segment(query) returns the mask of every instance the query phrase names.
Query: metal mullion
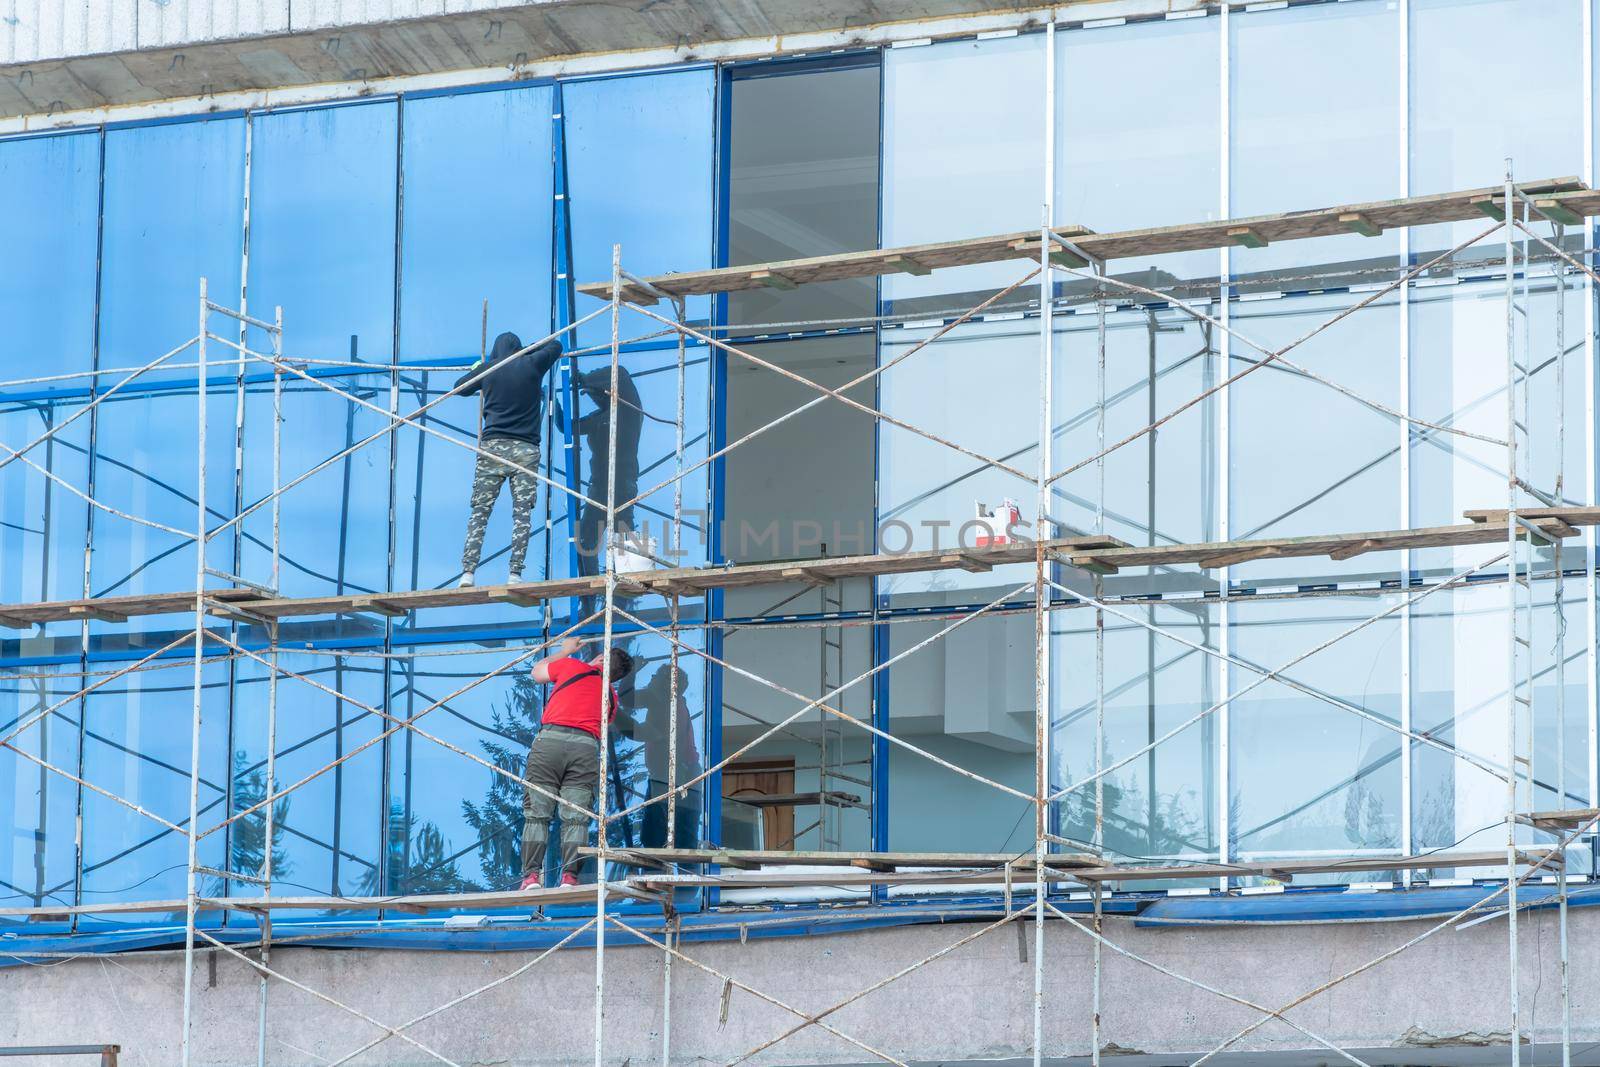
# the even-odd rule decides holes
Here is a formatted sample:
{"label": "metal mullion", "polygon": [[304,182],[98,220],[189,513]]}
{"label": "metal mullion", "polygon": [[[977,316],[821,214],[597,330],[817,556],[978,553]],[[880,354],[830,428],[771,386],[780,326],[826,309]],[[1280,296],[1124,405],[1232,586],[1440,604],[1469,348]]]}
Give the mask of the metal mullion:
{"label": "metal mullion", "polygon": [[[1410,196],[1410,0],[1398,0],[1399,101],[1398,106],[1400,197]],[[1407,735],[1414,729],[1411,669],[1413,650],[1413,614],[1409,602],[1400,616],[1400,724]],[[1399,407],[1404,416],[1411,418],[1410,281],[1405,280],[1398,291],[1399,325]],[[1401,735],[1401,854],[1414,855],[1413,747],[1410,736]],[[1398,427],[1400,442],[1399,524],[1404,530],[1412,527],[1411,423],[1402,421]],[[1401,272],[1409,272],[1411,265],[1411,232],[1408,226],[1399,230],[1399,261]],[[1402,590],[1409,587],[1414,561],[1411,549],[1401,551],[1400,581]],[[1401,871],[1402,885],[1410,886],[1416,872]]]}
{"label": "metal mullion", "polygon": [[[1219,250],[1219,332],[1217,354],[1221,384],[1217,396],[1217,475],[1219,540],[1228,541],[1231,523],[1229,451],[1230,447],[1230,388],[1226,381],[1231,375],[1231,255],[1227,246]],[[1220,6],[1219,143],[1219,217],[1228,218],[1231,210],[1231,55],[1230,4],[1224,3]],[[1218,860],[1226,863],[1231,853],[1231,707],[1223,707],[1217,714],[1217,788]],[[1224,656],[1231,654],[1231,612],[1229,602],[1232,567],[1223,567],[1217,572],[1221,601],[1218,611],[1218,647]],[[1230,694],[1231,674],[1226,659],[1217,661],[1219,693]],[[1231,880],[1225,876],[1219,879],[1219,888],[1225,891]]]}

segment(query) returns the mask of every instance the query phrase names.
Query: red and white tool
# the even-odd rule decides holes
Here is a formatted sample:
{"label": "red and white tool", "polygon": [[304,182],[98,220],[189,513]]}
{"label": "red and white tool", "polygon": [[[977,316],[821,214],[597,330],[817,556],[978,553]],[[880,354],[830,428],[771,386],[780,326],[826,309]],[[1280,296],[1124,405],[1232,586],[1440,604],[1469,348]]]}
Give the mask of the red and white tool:
{"label": "red and white tool", "polygon": [[997,509],[989,509],[980,501],[976,502],[976,515],[975,522],[979,530],[973,547],[981,547],[1014,543],[1017,539],[1015,532],[1016,527],[1028,525],[1021,520],[1017,503],[1010,498],[1005,498]]}

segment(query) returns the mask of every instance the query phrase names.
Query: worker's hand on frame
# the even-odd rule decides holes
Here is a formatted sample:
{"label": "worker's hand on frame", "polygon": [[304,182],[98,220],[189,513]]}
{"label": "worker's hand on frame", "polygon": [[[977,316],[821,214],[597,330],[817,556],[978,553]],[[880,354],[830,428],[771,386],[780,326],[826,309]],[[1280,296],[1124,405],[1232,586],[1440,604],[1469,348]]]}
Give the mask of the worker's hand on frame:
{"label": "worker's hand on frame", "polygon": [[569,636],[562,641],[561,648],[562,655],[569,657],[575,655],[581,647],[583,642],[578,638],[573,636]]}

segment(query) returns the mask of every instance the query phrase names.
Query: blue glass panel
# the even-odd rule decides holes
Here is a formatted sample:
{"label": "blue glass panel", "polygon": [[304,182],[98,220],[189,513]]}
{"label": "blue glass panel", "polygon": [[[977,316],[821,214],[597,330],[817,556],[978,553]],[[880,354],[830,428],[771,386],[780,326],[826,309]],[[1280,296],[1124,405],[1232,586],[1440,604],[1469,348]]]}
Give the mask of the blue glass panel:
{"label": "blue glass panel", "polygon": [[[186,892],[187,829],[190,788],[193,665],[187,656],[161,661],[161,668],[135,673],[97,690],[86,699],[83,770],[86,781],[183,829],[168,828],[100,792],[83,791],[83,903],[135,900],[181,900]],[[216,661],[204,667],[198,808],[201,833],[221,823],[227,814],[228,765],[227,752],[229,672],[226,662]],[[205,836],[199,844],[198,863],[217,869],[225,854],[225,834],[220,831]],[[149,922],[149,915],[107,920]],[[202,885],[202,893],[216,893],[221,885]],[[182,923],[181,904],[175,918]]]}
{"label": "blue glass panel", "polygon": [[[120,392],[102,402],[98,410],[96,449],[96,497],[122,514],[95,513],[91,592],[98,596],[194,589],[195,579],[193,532],[197,524],[198,450],[198,402],[193,387]],[[234,384],[214,382],[207,394],[206,511],[212,527],[233,514],[237,391]],[[136,616],[124,623],[93,624],[102,631],[118,633],[166,627],[168,620]],[[217,539],[207,547],[207,565],[224,570],[234,565],[230,541]]]}
{"label": "blue glass panel", "polygon": [[[955,42],[885,52],[883,64],[882,234],[885,247],[1038,229],[1041,219],[1044,154],[1043,92],[1046,68],[1042,33],[1005,39]],[[908,300],[941,296],[919,303],[923,308],[970,307],[958,294],[1001,288],[1027,273],[1029,265],[1016,261],[937,271],[920,277],[902,274],[884,277],[883,294],[902,314],[914,311]],[[1036,284],[1018,296],[1020,301],[1036,296]]]}
{"label": "blue glass panel", "polygon": [[[401,730],[390,740],[392,793],[390,801],[386,856],[389,892],[438,892],[473,888],[510,889],[521,879],[522,789],[517,780],[524,774],[528,747],[537,731],[547,693],[530,681],[530,666],[551,653],[542,650],[506,669],[505,665],[539,644],[530,639],[491,649],[480,646],[420,646],[412,656],[393,659],[390,714],[415,723],[422,732]],[[613,813],[663,793],[668,772],[666,708],[670,705],[670,657],[664,638],[638,636],[619,640],[637,659],[636,673],[619,687],[624,713],[612,742],[609,806]],[[678,782],[685,782],[703,770],[706,667],[692,652],[681,652]],[[664,843],[665,825],[652,811],[665,815],[664,804],[631,813],[612,827],[613,844],[636,846],[647,839]],[[689,835],[700,835],[699,796],[681,803],[676,844],[690,848]],[[696,646],[700,636],[686,630],[683,641]],[[440,741],[459,747],[476,759],[448,750]],[[552,882],[556,863],[552,848],[548,873]]]}
{"label": "blue glass panel", "polygon": [[[1577,0],[1552,0],[1531,6],[1512,0],[1418,0],[1410,5],[1410,192],[1415,195],[1503,184],[1508,158],[1518,182],[1582,175],[1584,162],[1584,114],[1582,4]],[[1477,220],[1412,229],[1413,260],[1422,261],[1487,228],[1488,222]],[[1507,34],[1534,33],[1551,44],[1537,50],[1505,49]],[[1467,254],[1493,259],[1502,252],[1498,233],[1486,245]],[[1461,92],[1463,84],[1483,84],[1482,92]]]}
{"label": "blue glass panel", "polygon": [[[290,486],[278,497],[279,589],[285,595],[310,595],[387,590],[390,435],[383,433],[390,404],[390,372],[316,374],[313,381],[285,376],[277,404],[282,414],[279,485]],[[247,507],[267,502],[244,518],[241,574],[252,581],[270,585],[272,578],[273,511],[270,500],[273,484],[273,382],[268,378],[250,382],[245,406],[244,499]],[[353,448],[349,453],[323,468],[324,462]]]}
{"label": "blue glass panel", "polygon": [[[883,374],[880,406],[894,418],[1033,475],[1038,465],[1038,410],[1019,394],[1018,382],[1036,382],[1039,371],[1039,337],[1035,321],[963,324]],[[999,513],[1008,499],[1019,504],[1022,519],[1032,524],[1037,497],[1026,481],[904,428],[883,424],[880,428],[879,550],[896,552],[975,544],[984,531],[976,522],[977,504]],[[885,575],[878,580],[879,595],[893,595],[898,603],[986,603],[1033,576],[1032,566],[1019,564],[981,573],[937,572]],[[932,329],[918,328],[884,331],[880,359],[892,361],[932,336]],[[972,375],[973,358],[983,358],[988,373]]]}
{"label": "blue glass panel", "polygon": [[[1241,13],[1231,20],[1230,214],[1236,217],[1393,198],[1400,195],[1399,78],[1399,9],[1385,0],[1361,0]],[[1230,268],[1235,279],[1279,267],[1380,259],[1388,267],[1399,250],[1399,232],[1391,231],[1374,238],[1351,235],[1233,250]],[[1339,93],[1319,92],[1319,87],[1338,83]]]}
{"label": "blue glass panel", "polygon": [[[90,370],[94,356],[95,271],[98,223],[99,138],[91,133],[0,141],[0,203],[7,204],[0,226],[0,316],[0,378],[12,380]],[[86,493],[89,487],[87,454],[90,420],[85,416],[44,443],[26,447],[82,409],[48,399],[52,394],[85,395],[93,382],[88,377],[1,386],[0,391],[18,398],[0,408],[0,441],[24,456],[0,458],[0,603],[81,596],[87,504],[71,490]],[[54,625],[29,635],[76,633],[77,626]]]}
{"label": "blue glass panel", "polygon": [[[1102,826],[1107,849],[1130,856],[1195,861],[1217,856],[1219,717],[1210,714],[1140,756],[1135,754],[1216,703],[1218,674],[1212,659],[1182,641],[1214,648],[1221,639],[1221,612],[1215,605],[1125,606],[1126,619],[1108,614],[1104,617],[1104,679],[1099,688],[1092,666],[1096,652],[1095,618],[1089,610],[1056,611],[1051,618],[1054,663],[1065,667],[1052,670],[1052,736],[1049,748],[1054,789],[1070,790],[1055,805],[1061,835],[1084,843],[1095,840],[1097,795],[1104,803]],[[1096,732],[1102,733],[1104,746],[1099,768],[1122,762],[1096,789]],[[1139,620],[1158,626],[1173,637],[1157,635],[1136,624]],[[1150,577],[1130,579],[1141,590],[1151,587]],[[1099,707],[1103,707],[1103,731],[1096,730]]]}
{"label": "blue glass panel", "polygon": [[[522,790],[516,781],[455,753],[415,731],[403,730],[390,739],[391,781],[385,855],[390,892],[435,892],[469,888],[514,889],[520,880]],[[392,662],[390,713],[520,779],[541,702],[539,688],[529,681],[528,669],[544,652],[466,689],[473,681],[500,669],[537,640],[489,650],[442,646],[425,647]]]}
{"label": "blue glass panel", "polygon": [[[249,278],[252,308],[264,318],[283,308],[285,355],[316,360],[387,364],[393,356],[397,104],[387,102],[271,113],[253,117],[252,214]],[[387,525],[390,435],[384,435],[284,492],[282,503],[283,588],[292,594],[387,587]],[[383,426],[381,415],[302,378],[284,386],[281,485],[287,485]],[[252,383],[246,414],[245,498],[250,504],[262,500],[272,489],[271,400],[269,387]],[[244,568],[255,581],[270,575],[271,512],[264,508],[248,518]],[[390,407],[388,375],[338,376],[326,381],[387,411]],[[251,330],[252,346],[265,349],[269,341],[260,331]]]}
{"label": "blue glass panel", "polygon": [[[244,129],[242,120],[218,120],[113,130],[107,134],[104,256],[100,345],[102,366],[135,367],[148,362],[197,333],[199,278],[208,278],[208,296],[217,303],[238,305],[241,262]],[[96,595],[190,589],[194,584],[194,560],[188,537],[138,523],[141,518],[187,532],[196,527],[197,453],[197,404],[192,392],[173,388],[172,381],[194,382],[199,351],[192,347],[103,402],[97,415],[96,497],[123,514],[96,513],[91,588]],[[209,373],[215,390],[208,400],[207,509],[213,523],[234,514],[233,458],[236,365]],[[225,542],[211,548],[207,562],[222,570],[235,566],[230,545]],[[237,362],[237,353],[211,341],[206,361]],[[238,338],[238,330],[215,318],[211,328],[221,336]],[[135,629],[149,629],[150,621],[131,623]]]}
{"label": "blue glass panel", "polygon": [[[273,892],[282,895],[375,895],[381,891],[378,873],[382,755],[381,743],[369,744],[387,724],[367,708],[382,708],[385,670],[382,658],[353,650],[341,653],[279,653],[277,665],[303,678],[279,677],[276,698],[276,741],[273,792],[295,785],[342,757],[346,760],[294,789],[273,806]],[[239,663],[232,742],[232,812],[245,812],[266,800],[270,686],[268,666],[250,658]],[[236,823],[229,837],[229,869],[259,877],[266,858],[266,814],[263,806]],[[231,896],[258,896],[261,887],[243,882],[232,885]]]}
{"label": "blue glass panel", "polygon": [[[635,659],[635,673],[620,687],[623,709],[618,719],[611,757],[616,765],[609,802],[611,812],[625,811],[668,792],[670,780],[676,788],[700,775],[709,761],[705,759],[705,711],[707,703],[708,664],[691,651],[680,649],[677,658],[677,761],[674,769],[671,758],[672,659],[670,643],[663,637],[648,635],[631,638],[624,645]],[[612,845],[665,848],[667,841],[668,802],[663,799],[624,816],[611,830]],[[703,833],[703,798],[711,778],[680,793],[671,816],[675,821],[673,847],[699,848]],[[704,648],[704,632],[684,629],[678,637],[692,648]]]}
{"label": "blue glass panel", "polygon": [[[1510,156],[1519,181],[1579,175],[1583,164],[1582,4],[1576,0],[1552,0],[1531,6],[1512,0],[1417,0],[1411,6],[1411,192],[1430,193],[1502,183],[1506,158]],[[1552,43],[1547,49],[1525,50],[1504,48],[1506,34],[1535,32]],[[1462,93],[1459,86],[1483,82],[1486,72],[1494,73],[1484,92]],[[1516,86],[1516,92],[1497,91],[1490,86]]]}
{"label": "blue glass panel", "polygon": [[[106,134],[105,224],[100,337],[101,367],[139,367],[197,334],[199,279],[207,278],[209,299],[221,305],[239,307],[242,259],[245,134],[244,120],[236,118],[116,129]],[[147,381],[194,378],[195,351],[190,348],[128,388]],[[238,340],[238,326],[218,317],[210,326],[218,335]],[[237,360],[237,353],[217,345],[207,357],[214,362]]]}
{"label": "blue glass panel", "polygon": [[[705,69],[571,83],[563,86],[569,194],[571,201],[574,268],[577,282],[609,281],[613,245],[621,243],[623,268],[638,276],[705,269],[713,266],[713,180],[716,71]],[[623,339],[658,330],[662,324],[632,313],[621,320]],[[610,323],[604,315],[579,332],[583,344],[610,343]],[[686,304],[689,319],[704,321],[710,312],[707,298],[694,298]],[[579,316],[601,306],[591,298],[579,297],[576,309]],[[670,304],[653,309],[670,317]]]}
{"label": "blue glass panel", "polygon": [[[453,442],[477,443],[478,400],[469,397],[444,400],[419,419],[434,432],[405,429],[396,445],[396,569],[393,580],[396,589],[432,588],[453,584],[461,575],[461,559],[477,455]],[[528,580],[569,575],[565,528],[566,494],[541,481],[533,514],[525,576]],[[505,580],[511,533],[510,492],[503,486],[487,528],[480,570],[483,585]],[[453,387],[462,370],[407,370],[402,373],[399,406],[407,413],[440,398]],[[530,613],[520,608],[435,609],[414,620],[419,627],[478,626],[507,621],[527,621]],[[565,451],[558,448],[553,458],[545,449],[538,469],[557,484],[565,484],[565,474],[557,464]],[[547,568],[548,529],[554,523],[560,548]]]}
{"label": "blue glass panel", "polygon": [[[677,541],[675,513],[681,516],[682,554],[676,561],[685,566],[694,566],[708,559],[707,510],[709,465],[692,469],[708,455],[709,358],[705,346],[686,346],[681,385],[676,349],[629,352],[622,357],[618,373],[632,385],[638,403],[625,384],[619,384],[618,421],[620,427],[615,498],[618,522],[655,541],[656,556],[668,560]],[[582,492],[601,507],[576,503],[578,509],[592,508],[591,526],[602,529],[608,474],[605,423],[609,413],[609,395],[580,394],[577,425],[582,429],[578,441],[583,473]],[[578,358],[579,373],[609,387],[610,365],[609,352]],[[679,460],[677,419],[682,389],[684,429],[681,466]],[[627,454],[630,418],[639,429],[637,448]],[[675,501],[674,481],[683,470],[681,501]],[[594,546],[593,534],[580,534],[580,545]],[[630,498],[643,495],[637,503],[628,505]]]}
{"label": "blue glass panel", "polygon": [[[1393,418],[1279,363],[1267,366],[1230,386],[1230,536],[1235,539],[1284,537],[1342,530],[1387,529],[1400,526],[1400,432]],[[1398,301],[1389,298],[1367,306],[1290,351],[1284,359],[1392,411],[1400,407]],[[1342,294],[1239,303],[1232,320],[1233,329],[1270,352],[1297,340],[1367,295]],[[1318,583],[1329,576],[1392,575],[1401,565],[1401,554],[1379,552],[1340,561],[1323,559],[1263,560],[1234,565],[1230,571],[1232,581],[1252,581],[1269,577]],[[1263,358],[1263,352],[1235,340],[1231,349],[1233,374]]]}
{"label": "blue glass panel", "polygon": [[531,343],[548,332],[551,285],[551,212],[550,87],[538,87],[422,98],[405,102],[403,126],[404,216],[402,236],[401,359],[408,362],[479,357],[483,302],[489,301],[488,342],[507,329]]}
{"label": "blue glass panel", "polygon": [[0,838],[0,907],[34,907],[75,904],[76,808],[79,789],[74,782],[18,753],[24,753],[73,774],[78,774],[78,700],[67,700],[81,687],[75,664],[66,668],[29,667],[0,671],[0,735],[9,735],[25,722],[65,699],[66,705],[42,720],[20,730],[5,750],[0,750],[0,810],[5,810],[8,826]]}
{"label": "blue glass panel", "polygon": [[[1401,744],[1397,733],[1273,680],[1244,693],[1231,705],[1230,734],[1232,838],[1233,856],[1246,860],[1326,854],[1377,855],[1397,852],[1401,846]],[[1338,648],[1295,665],[1282,678],[1363,708],[1391,723],[1399,723],[1402,640],[1400,617],[1394,615],[1340,640]],[[1270,671],[1394,603],[1392,599],[1359,598],[1247,603],[1232,608],[1233,654]],[[1239,670],[1230,675],[1235,693],[1259,680],[1258,672]],[[1314,879],[1342,883],[1371,875],[1323,875]]]}
{"label": "blue glass panel", "polygon": [[[6,325],[0,340],[0,374],[7,378],[90,370],[93,357],[94,301],[99,159],[99,137],[91,133],[0,141],[0,202],[7,206],[0,220],[0,247],[7,251],[0,259],[0,318]],[[54,384],[52,388],[84,389],[88,383],[81,379]]]}
{"label": "blue glass panel", "polygon": [[[90,420],[81,405],[43,399],[0,405],[0,438],[17,449],[55,428],[60,428],[51,438],[0,468],[0,603],[77,598],[83,594],[83,545],[87,527],[87,504],[83,496],[88,490],[88,447]],[[45,634],[78,633],[78,624],[53,624],[44,628]],[[75,415],[83,416],[68,424]]]}
{"label": "blue glass panel", "polygon": [[[1077,224],[1104,231],[1202,221],[1220,215],[1220,17],[1199,18],[1080,29],[1057,34],[1058,89],[1055,218],[1059,225]],[[1154,267],[1182,278],[1204,278],[1216,273],[1217,253],[1204,251],[1149,258],[1112,268],[1113,275],[1130,269]],[[1081,86],[1118,86],[1118,106],[1107,108],[1104,94]],[[1161,71],[1160,78],[1128,77],[1128,71]],[[1145,285],[1157,273],[1146,269]]]}
{"label": "blue glass panel", "polygon": [[[284,309],[285,354],[303,358],[389,362],[393,354],[397,106],[393,101],[270,113],[254,116],[251,181],[250,304],[260,317],[270,321],[275,306]],[[253,345],[264,349],[264,339],[253,335]]]}
{"label": "blue glass panel", "polygon": [[[406,102],[404,116],[404,202],[401,329],[401,360],[442,369],[409,371],[402,377],[399,407],[409,413],[449,391],[466,365],[502,331],[513,331],[526,343],[538,340],[551,329],[552,241],[551,88],[531,88],[435,97]],[[406,426],[396,441],[396,587],[411,589],[445,585],[457,580],[475,456],[435,434],[473,443],[479,426],[477,398],[444,400],[421,417],[434,434]],[[485,570],[502,574],[510,534],[509,494],[504,491],[486,537]],[[426,626],[483,624],[524,617],[527,613],[510,609],[431,611],[419,621]],[[547,487],[540,487],[526,577],[545,577]],[[548,441],[552,433],[548,414],[541,432]],[[565,574],[564,539],[558,563]],[[487,336],[482,315],[488,300]]]}
{"label": "blue glass panel", "polygon": [[[1104,421],[1100,420],[1099,328],[1093,306],[1083,305],[1077,314],[1056,317],[1053,468],[1079,467],[1052,487],[1052,513],[1074,529],[1093,530],[1099,521],[1108,534],[1136,545],[1214,541],[1218,522],[1217,429],[1219,404],[1214,397],[1193,405],[1163,425],[1159,433],[1141,437],[1095,461],[1102,449],[1128,437],[1216,384],[1219,364],[1209,347],[1210,331],[1180,311],[1111,311],[1105,316]],[[1166,590],[1210,588],[1210,574],[1162,569],[1152,570]],[[1148,577],[1136,569],[1128,591],[1148,591]],[[1063,579],[1071,582],[1082,575],[1068,570]],[[1117,586],[1119,578],[1107,576],[1107,590]],[[1025,470],[1036,460],[1023,455]]]}

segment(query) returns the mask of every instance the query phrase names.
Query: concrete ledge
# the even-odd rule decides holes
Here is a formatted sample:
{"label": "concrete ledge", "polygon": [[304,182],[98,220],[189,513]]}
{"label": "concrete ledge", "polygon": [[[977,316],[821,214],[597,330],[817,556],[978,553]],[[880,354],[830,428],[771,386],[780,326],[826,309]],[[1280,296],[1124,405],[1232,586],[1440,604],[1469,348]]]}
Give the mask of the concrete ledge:
{"label": "concrete ledge", "polygon": [[[1505,921],[1501,918],[1462,931],[1446,930],[1288,1013],[1298,1023],[1376,1064],[1474,1065],[1505,1061],[1509,1018]],[[910,1063],[1025,1063],[1032,1045],[1033,927],[1015,923],[986,934],[827,1017],[839,1030]],[[110,959],[87,958],[5,972],[6,1002],[27,1009],[0,1014],[0,1045],[115,1040],[130,1063],[176,1063],[181,1015],[182,953],[132,954]],[[1113,918],[1106,935],[1135,953],[1236,995],[1275,1008],[1430,929],[1431,923],[1348,924],[1281,928],[1146,930]],[[592,1064],[595,953],[574,948],[557,952],[525,973],[417,1025],[407,1033],[458,1062],[515,1065]],[[980,928],[954,923],[821,936],[686,944],[685,954],[802,1012],[819,1012]],[[511,972],[533,954],[278,948],[273,966],[395,1027]],[[1103,1051],[1138,1067],[1186,1064],[1257,1019],[1259,1015],[1107,951],[1103,979]],[[672,971],[672,1047],[674,1060],[726,1062],[798,1023],[795,1016],[680,960]],[[663,955],[658,949],[618,945],[609,938],[605,964],[605,1063],[658,1063],[661,1051]],[[196,974],[195,1065],[254,1063],[258,982],[253,967],[223,955],[211,969],[203,952]],[[297,989],[274,981],[270,988],[268,1063],[295,1064],[335,1060],[383,1031]],[[1083,1063],[1089,1047],[1091,941],[1062,922],[1046,926],[1046,1059],[1053,1064]],[[1549,1063],[1560,1025],[1555,913],[1528,914],[1520,924],[1522,1015],[1537,1063]],[[1600,914],[1574,910],[1571,919],[1574,1063],[1594,1064],[1600,1033]],[[1283,1024],[1273,1021],[1218,1060],[1233,1067],[1310,1067],[1342,1061]],[[756,1062],[841,1065],[873,1062],[860,1048],[812,1026],[757,1057]],[[427,1054],[392,1037],[361,1058],[361,1064],[431,1063]]]}
{"label": "concrete ledge", "polygon": [[373,83],[393,78],[492,68],[511,78],[530,65],[555,58],[672,50],[690,59],[701,46],[830,31],[849,37],[853,31],[911,20],[1040,8],[1037,0],[583,0],[534,0],[459,13],[209,39],[0,65],[0,117],[68,112],[185,97],[210,97],[233,92],[330,83]]}

